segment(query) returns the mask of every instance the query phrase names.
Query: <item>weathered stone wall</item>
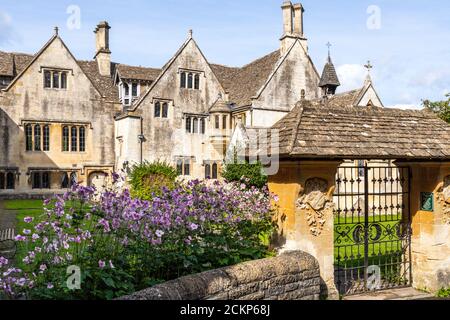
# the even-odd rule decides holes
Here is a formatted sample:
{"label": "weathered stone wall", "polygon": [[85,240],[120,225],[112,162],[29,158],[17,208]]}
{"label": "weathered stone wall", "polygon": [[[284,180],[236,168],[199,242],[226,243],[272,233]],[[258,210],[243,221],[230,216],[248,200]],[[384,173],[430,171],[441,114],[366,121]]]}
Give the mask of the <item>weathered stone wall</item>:
{"label": "weathered stone wall", "polygon": [[[413,286],[418,289],[424,290],[435,293],[440,289],[450,287],[450,225],[448,222],[447,211],[450,200],[445,198],[448,193],[448,177],[450,174],[450,163],[413,163],[407,165],[411,166],[412,174],[411,199],[412,231],[411,247],[412,249],[412,270]],[[432,192],[434,196],[434,207],[433,211],[421,211],[420,198],[420,192]]]}
{"label": "weathered stone wall", "polygon": [[284,250],[299,250],[309,253],[318,259],[323,284],[322,291],[330,299],[338,299],[338,293],[335,286],[334,275],[334,237],[332,197],[335,185],[335,174],[340,162],[301,161],[292,163],[284,162],[280,164],[280,169],[277,175],[269,176],[269,188],[271,192],[279,196],[279,237],[277,245]]}
{"label": "weathered stone wall", "polygon": [[[0,91],[0,168],[17,168],[19,173],[15,182],[15,190],[0,190],[0,194],[14,194],[31,193],[44,194],[47,190],[32,190],[29,168],[41,168],[45,170],[52,170],[51,177],[52,192],[60,192],[62,177],[61,172],[77,172],[78,182],[86,184],[92,172],[103,171],[108,172],[113,170],[115,161],[114,142],[114,126],[113,115],[118,111],[117,105],[102,96],[97,90],[68,50],[60,38],[55,38],[17,80],[8,91]],[[48,125],[50,129],[50,146],[49,151],[26,151],[26,140],[23,126],[27,123]],[[86,130],[86,150],[82,152],[68,152],[62,151],[62,125],[69,125],[84,126]],[[67,89],[45,89],[43,82],[43,68],[67,70]]]}
{"label": "weathered stone wall", "polygon": [[227,267],[181,278],[167,282],[122,298],[119,300],[265,300],[318,300],[320,296],[320,286],[321,282],[319,264],[311,255],[298,251],[290,251],[277,257],[243,263],[235,266]]}

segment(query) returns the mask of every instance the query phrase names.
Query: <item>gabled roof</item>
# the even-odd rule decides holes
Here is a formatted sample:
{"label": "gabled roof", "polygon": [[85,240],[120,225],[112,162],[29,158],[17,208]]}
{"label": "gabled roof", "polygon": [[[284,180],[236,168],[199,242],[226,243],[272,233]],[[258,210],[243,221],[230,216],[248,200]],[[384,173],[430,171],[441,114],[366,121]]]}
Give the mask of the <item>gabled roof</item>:
{"label": "gabled roof", "polygon": [[153,68],[142,67],[132,66],[121,64],[117,64],[117,70],[118,74],[122,79],[133,80],[147,81],[152,82],[156,80],[158,76],[161,72],[161,69]]}
{"label": "gabled roof", "polygon": [[230,100],[238,106],[247,106],[252,104],[252,97],[256,96],[258,92],[265,83],[274,69],[280,57],[280,51],[277,50],[241,68],[228,67],[221,65],[212,64],[211,67],[224,88],[229,94]]}
{"label": "gabled roof", "polygon": [[[115,86],[111,78],[107,76],[102,76],[99,71],[97,61],[77,61],[79,66],[97,89],[107,100],[112,101],[117,101],[119,95],[117,86]],[[115,63],[111,63],[111,70],[115,69],[116,65]]]}
{"label": "gabled roof", "polygon": [[319,87],[332,86],[340,86],[340,84],[335,68],[334,64],[333,64],[330,56],[328,56],[328,58],[327,62],[324,67],[324,68],[319,85]]}
{"label": "gabled roof", "polygon": [[427,160],[450,160],[450,125],[440,119],[433,114],[425,111],[405,110],[371,107],[359,107],[336,104],[330,105],[323,99],[309,101],[300,101],[288,115],[272,127],[279,130],[280,145],[279,154],[284,157],[309,158],[358,159],[404,159]]}
{"label": "gabled roof", "polygon": [[[111,77],[101,76],[98,69],[98,65],[96,61],[81,61],[76,59],[60,37],[55,34],[44,46],[39,52],[34,55],[19,53],[14,53],[0,52],[0,75],[12,76],[13,80],[9,85],[7,91],[21,75],[25,70],[29,68],[32,64],[46,49],[55,39],[60,39],[63,45],[75,61],[86,75],[93,85],[101,95],[109,100],[114,101],[118,100],[118,93],[117,88],[113,84]],[[111,70],[115,70],[116,63],[111,63]]]}

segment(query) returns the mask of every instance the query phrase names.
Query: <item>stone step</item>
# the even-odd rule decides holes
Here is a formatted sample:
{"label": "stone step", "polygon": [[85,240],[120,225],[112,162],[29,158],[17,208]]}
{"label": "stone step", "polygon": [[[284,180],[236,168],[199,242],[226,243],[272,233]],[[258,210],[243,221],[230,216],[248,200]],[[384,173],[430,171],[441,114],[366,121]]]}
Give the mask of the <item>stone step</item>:
{"label": "stone step", "polygon": [[355,300],[415,300],[436,299],[433,295],[415,289],[411,287],[406,288],[401,288],[379,291],[375,292],[349,296],[345,297],[344,300],[350,300],[348,301]]}

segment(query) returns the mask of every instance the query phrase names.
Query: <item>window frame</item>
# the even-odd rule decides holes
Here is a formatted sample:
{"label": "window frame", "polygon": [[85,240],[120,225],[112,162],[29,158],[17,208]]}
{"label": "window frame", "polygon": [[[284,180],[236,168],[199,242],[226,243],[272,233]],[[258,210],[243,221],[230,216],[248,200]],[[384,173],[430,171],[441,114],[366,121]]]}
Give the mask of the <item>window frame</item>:
{"label": "window frame", "polygon": [[219,115],[215,115],[215,129],[218,130],[220,129],[220,117]]}
{"label": "window frame", "polygon": [[166,102],[164,102],[162,103],[161,118],[163,118],[167,119],[169,115],[169,104]]}
{"label": "window frame", "polygon": [[192,117],[189,116],[185,118],[185,125],[186,133],[192,133]]}
{"label": "window frame", "polygon": [[16,187],[16,183],[15,173],[10,171],[6,173],[5,178],[5,189],[8,190],[14,190]]}
{"label": "window frame", "polygon": [[78,129],[76,126],[72,126],[70,129],[70,152],[78,152]]}
{"label": "window frame", "polygon": [[42,139],[42,132],[40,124],[35,124],[34,127],[33,131],[34,135],[34,151],[38,151],[38,152],[42,151],[42,145],[41,147]]}
{"label": "window frame", "polygon": [[187,73],[184,71],[180,73],[180,88],[185,89],[187,88]]}
{"label": "window frame", "polygon": [[155,102],[154,107],[154,118],[161,118],[161,105],[160,101],[156,101],[158,102]]}
{"label": "window frame", "polygon": [[57,90],[67,90],[68,86],[68,77],[69,71],[67,70],[61,70],[49,68],[42,68],[43,70],[43,85],[44,89]]}
{"label": "window frame", "polygon": [[223,115],[222,118],[222,129],[227,129],[228,125],[227,124],[228,120],[228,116],[227,115]]}
{"label": "window frame", "polygon": [[26,142],[25,140],[26,147],[26,151],[30,152],[34,150],[33,135],[33,126],[30,124],[26,124],[25,127],[25,136]]}
{"label": "window frame", "polygon": [[86,152],[86,129],[84,126],[80,126],[78,130],[79,132],[78,140],[79,146],[79,152]]}
{"label": "window frame", "polygon": [[69,126],[65,125],[63,125],[61,131],[62,129],[62,135],[61,133],[62,139],[62,152],[70,152],[70,133]]}
{"label": "window frame", "polygon": [[215,161],[211,167],[212,173],[211,171],[211,175],[212,179],[217,180],[218,178],[218,165]]}
{"label": "window frame", "polygon": [[42,149],[45,153],[46,152],[50,151],[50,126],[47,124],[43,126],[42,133],[42,141],[43,145]]}
{"label": "window frame", "polygon": [[199,121],[197,117],[194,117],[192,123],[192,133],[194,134],[199,133]]}

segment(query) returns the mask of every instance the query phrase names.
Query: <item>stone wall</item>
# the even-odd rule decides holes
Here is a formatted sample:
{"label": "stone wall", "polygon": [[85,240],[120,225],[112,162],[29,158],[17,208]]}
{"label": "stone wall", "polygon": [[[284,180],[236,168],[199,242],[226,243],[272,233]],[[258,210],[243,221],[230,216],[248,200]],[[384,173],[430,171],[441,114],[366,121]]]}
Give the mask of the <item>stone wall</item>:
{"label": "stone wall", "polygon": [[311,255],[298,251],[290,251],[277,257],[243,263],[238,265],[210,271],[194,275],[187,276],[152,287],[122,298],[118,300],[265,300],[318,300],[320,296],[320,286],[321,282],[319,264]]}

